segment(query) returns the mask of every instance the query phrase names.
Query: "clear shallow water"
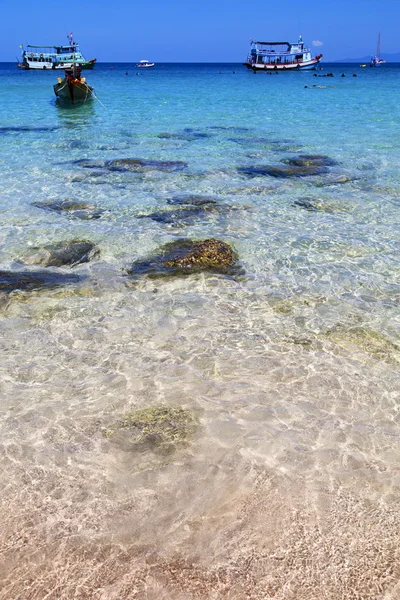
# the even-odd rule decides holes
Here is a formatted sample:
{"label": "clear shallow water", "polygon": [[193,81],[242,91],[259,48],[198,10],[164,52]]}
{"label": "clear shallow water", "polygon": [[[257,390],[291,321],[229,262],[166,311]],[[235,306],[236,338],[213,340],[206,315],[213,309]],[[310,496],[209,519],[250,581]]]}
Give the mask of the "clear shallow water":
{"label": "clear shallow water", "polygon": [[[357,65],[326,65],[317,75],[333,72],[334,77],[314,77],[315,72],[257,76],[238,65],[164,65],[138,75],[134,65],[100,65],[85,74],[100,100],[72,109],[58,106],[52,95],[56,74],[20,72],[12,65],[1,65],[0,148],[1,269],[26,270],[19,260],[30,247],[76,238],[94,241],[102,252],[96,261],[60,272],[81,274],[81,283],[52,290],[14,293],[1,299],[0,423],[3,465],[1,511],[5,529],[2,598],[175,598],[397,598],[399,523],[398,483],[399,445],[399,200],[400,196],[399,109],[400,67],[388,65],[380,69],[362,69]],[[223,239],[236,249],[244,274],[238,278],[198,275],[182,279],[129,281],[124,270],[163,245],[180,237]],[[137,449],[106,434],[128,412],[159,405],[182,406],[197,416],[199,426],[189,444],[166,456],[148,448]],[[300,154],[324,154],[336,161],[326,174],[305,178],[247,177],[237,167],[277,165]],[[166,224],[137,216],[171,208],[167,200],[187,194],[212,196],[222,207],[185,224]],[[151,170],[139,173],[86,169],[73,161],[119,158],[186,161],[187,169],[171,172]],[[83,200],[104,211],[99,219],[84,220],[34,207],[33,202],[66,199]],[[313,203],[317,210],[306,210],[304,203]]]}

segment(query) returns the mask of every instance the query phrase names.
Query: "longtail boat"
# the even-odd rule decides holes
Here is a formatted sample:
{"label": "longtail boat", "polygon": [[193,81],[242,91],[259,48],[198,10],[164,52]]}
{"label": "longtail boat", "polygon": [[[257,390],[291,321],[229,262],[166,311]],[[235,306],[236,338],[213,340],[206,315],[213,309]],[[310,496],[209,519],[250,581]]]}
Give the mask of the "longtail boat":
{"label": "longtail boat", "polygon": [[62,100],[65,100],[73,104],[77,103],[84,102],[94,97],[94,88],[86,82],[85,78],[81,77],[81,68],[76,66],[64,70],[65,72],[64,79],[58,78],[58,83],[54,85],[54,91],[56,96]]}

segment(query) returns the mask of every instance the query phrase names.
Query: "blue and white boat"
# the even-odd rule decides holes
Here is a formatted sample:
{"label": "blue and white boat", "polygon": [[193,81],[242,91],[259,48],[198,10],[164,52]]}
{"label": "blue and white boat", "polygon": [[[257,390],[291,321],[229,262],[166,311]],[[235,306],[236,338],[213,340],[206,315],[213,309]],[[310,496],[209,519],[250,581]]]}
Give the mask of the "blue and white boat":
{"label": "blue and white boat", "polygon": [[62,69],[71,68],[74,66],[84,69],[93,69],[97,59],[86,60],[79,49],[79,45],[73,40],[72,32],[68,35],[69,45],[65,46],[40,46],[28,45],[25,50],[21,45],[22,53],[22,61],[18,63],[18,68],[25,69],[39,70],[54,69]]}
{"label": "blue and white boat", "polygon": [[263,42],[251,40],[251,48],[244,65],[248,68],[256,72],[257,70],[268,71],[279,71],[312,69],[319,63],[322,58],[322,54],[313,57],[310,49],[305,46],[301,36],[299,36],[298,42],[293,44],[288,42]]}

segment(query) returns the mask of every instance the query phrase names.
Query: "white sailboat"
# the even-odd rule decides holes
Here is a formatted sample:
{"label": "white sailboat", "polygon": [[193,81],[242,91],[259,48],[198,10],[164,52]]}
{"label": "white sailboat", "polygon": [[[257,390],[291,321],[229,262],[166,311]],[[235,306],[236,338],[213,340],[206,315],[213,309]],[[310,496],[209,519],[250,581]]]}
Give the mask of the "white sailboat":
{"label": "white sailboat", "polygon": [[374,67],[379,66],[382,64],[386,63],[386,60],[380,58],[380,31],[378,35],[377,51],[375,56],[371,57],[370,66],[370,67]]}

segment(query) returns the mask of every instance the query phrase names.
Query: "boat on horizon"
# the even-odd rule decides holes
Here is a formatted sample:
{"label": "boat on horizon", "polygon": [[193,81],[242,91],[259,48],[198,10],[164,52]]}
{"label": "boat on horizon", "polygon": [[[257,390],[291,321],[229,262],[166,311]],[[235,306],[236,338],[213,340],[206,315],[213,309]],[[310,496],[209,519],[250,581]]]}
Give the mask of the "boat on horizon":
{"label": "boat on horizon", "polygon": [[376,67],[386,63],[386,60],[380,58],[380,31],[378,35],[377,50],[376,55],[371,57],[370,66],[371,67]]}
{"label": "boat on horizon", "polygon": [[58,83],[54,85],[54,91],[56,96],[61,100],[72,104],[83,103],[94,97],[94,88],[87,83],[85,78],[81,77],[81,67],[77,66],[73,66],[73,67],[65,69],[64,78],[58,78]]}
{"label": "boat on horizon", "polygon": [[150,62],[147,60],[140,60],[136,65],[137,68],[151,68],[155,66],[155,64],[154,62]]}
{"label": "boat on horizon", "polygon": [[282,42],[264,42],[251,40],[251,48],[244,65],[255,72],[258,70],[267,71],[274,71],[299,70],[312,69],[319,63],[323,56],[322,54],[312,57],[311,50],[305,46],[301,35],[296,43]]}
{"label": "boat on horizon", "polygon": [[80,51],[78,43],[73,40],[72,31],[67,37],[69,41],[69,45],[65,46],[41,46],[27,45],[26,50],[21,44],[22,54],[22,61],[17,63],[18,68],[28,70],[41,70],[64,69],[71,68],[75,65],[83,69],[93,69],[97,59],[86,60]]}

